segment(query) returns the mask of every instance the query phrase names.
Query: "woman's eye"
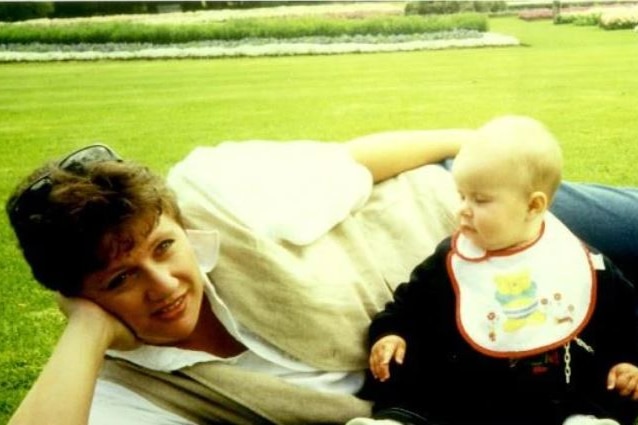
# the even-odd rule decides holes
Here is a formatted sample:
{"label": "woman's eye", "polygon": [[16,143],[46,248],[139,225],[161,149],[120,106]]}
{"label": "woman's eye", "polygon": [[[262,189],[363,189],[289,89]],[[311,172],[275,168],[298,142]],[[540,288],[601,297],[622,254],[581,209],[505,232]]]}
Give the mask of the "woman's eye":
{"label": "woman's eye", "polygon": [[157,250],[159,254],[164,253],[169,250],[169,249],[173,244],[175,241],[171,239],[168,239],[163,241],[157,246]]}
{"label": "woman's eye", "polygon": [[110,291],[113,290],[117,289],[124,285],[126,281],[129,276],[129,273],[120,273],[110,280],[109,280],[107,285],[106,286],[106,290]]}

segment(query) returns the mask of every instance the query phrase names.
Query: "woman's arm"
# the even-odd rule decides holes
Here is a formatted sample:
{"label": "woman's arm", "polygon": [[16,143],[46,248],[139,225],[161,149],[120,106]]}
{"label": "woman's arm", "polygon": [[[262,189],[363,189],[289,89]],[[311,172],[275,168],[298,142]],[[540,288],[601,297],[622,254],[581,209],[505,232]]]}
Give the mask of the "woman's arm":
{"label": "woman's arm", "polygon": [[105,352],[113,344],[130,348],[136,344],[133,335],[114,318],[106,313],[96,305],[85,300],[72,300],[62,299],[61,306],[70,319],[46,365],[9,422],[9,425],[26,425],[46,423],[52,425],[87,425],[95,385]]}
{"label": "woman's arm", "polygon": [[456,155],[462,144],[473,140],[476,136],[475,130],[469,129],[444,129],[440,130],[410,130],[378,133],[360,137],[346,142],[353,158],[371,170],[375,183],[394,176],[402,172],[427,164],[436,163]]}

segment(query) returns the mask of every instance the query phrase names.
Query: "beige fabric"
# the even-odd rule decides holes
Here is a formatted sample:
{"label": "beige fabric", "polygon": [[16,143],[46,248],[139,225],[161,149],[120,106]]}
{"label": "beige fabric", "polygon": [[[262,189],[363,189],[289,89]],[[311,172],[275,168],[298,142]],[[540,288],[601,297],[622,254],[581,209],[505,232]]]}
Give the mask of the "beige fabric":
{"label": "beige fabric", "polygon": [[368,203],[322,237],[308,246],[298,246],[254,234],[217,206],[215,201],[187,171],[172,173],[170,183],[179,196],[188,227],[199,229],[218,229],[221,235],[221,249],[219,263],[210,275],[219,293],[241,324],[287,353],[308,364],[324,370],[359,370],[367,366],[366,335],[370,319],[391,299],[392,291],[397,284],[407,279],[412,268],[432,252],[439,240],[450,234],[454,224],[453,211],[456,207],[457,196],[450,174],[439,166],[424,166],[377,185]]}
{"label": "beige fabric", "polygon": [[322,393],[288,383],[280,379],[259,374],[221,363],[201,363],[170,374],[151,371],[121,360],[108,359],[102,371],[102,378],[122,384],[132,390],[140,393],[158,405],[198,424],[227,423],[242,425],[269,424],[322,424],[337,423],[342,424],[352,417],[370,415],[370,404],[351,395]]}
{"label": "beige fabric", "polygon": [[107,359],[102,367],[100,378],[120,384],[142,396],[162,408],[197,424],[228,423],[240,425],[263,424],[269,422],[255,414],[250,409],[239,404],[221,393],[205,387],[180,373],[169,374],[145,369],[123,360]]}

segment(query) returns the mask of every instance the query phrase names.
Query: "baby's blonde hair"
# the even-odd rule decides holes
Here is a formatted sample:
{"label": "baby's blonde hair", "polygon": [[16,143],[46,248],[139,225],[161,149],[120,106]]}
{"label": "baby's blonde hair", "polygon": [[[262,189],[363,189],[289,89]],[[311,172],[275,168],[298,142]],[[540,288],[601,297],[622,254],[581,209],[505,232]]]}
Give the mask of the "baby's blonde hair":
{"label": "baby's blonde hair", "polygon": [[478,130],[479,137],[477,143],[483,148],[486,155],[493,149],[507,154],[522,182],[526,185],[529,192],[538,191],[543,191],[551,202],[562,179],[563,158],[559,143],[550,131],[539,121],[526,116],[508,115],[498,117],[489,121]]}

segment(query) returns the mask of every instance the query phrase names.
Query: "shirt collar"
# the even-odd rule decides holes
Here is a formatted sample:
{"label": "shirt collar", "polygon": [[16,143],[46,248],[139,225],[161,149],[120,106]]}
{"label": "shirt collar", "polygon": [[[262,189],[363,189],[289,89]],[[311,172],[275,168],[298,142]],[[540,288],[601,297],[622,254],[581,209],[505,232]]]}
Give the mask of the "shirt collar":
{"label": "shirt collar", "polygon": [[203,230],[187,229],[186,232],[188,238],[195,253],[198,263],[203,272],[207,273],[213,270],[217,263],[219,258],[220,244],[220,236],[218,231],[214,230]]}

